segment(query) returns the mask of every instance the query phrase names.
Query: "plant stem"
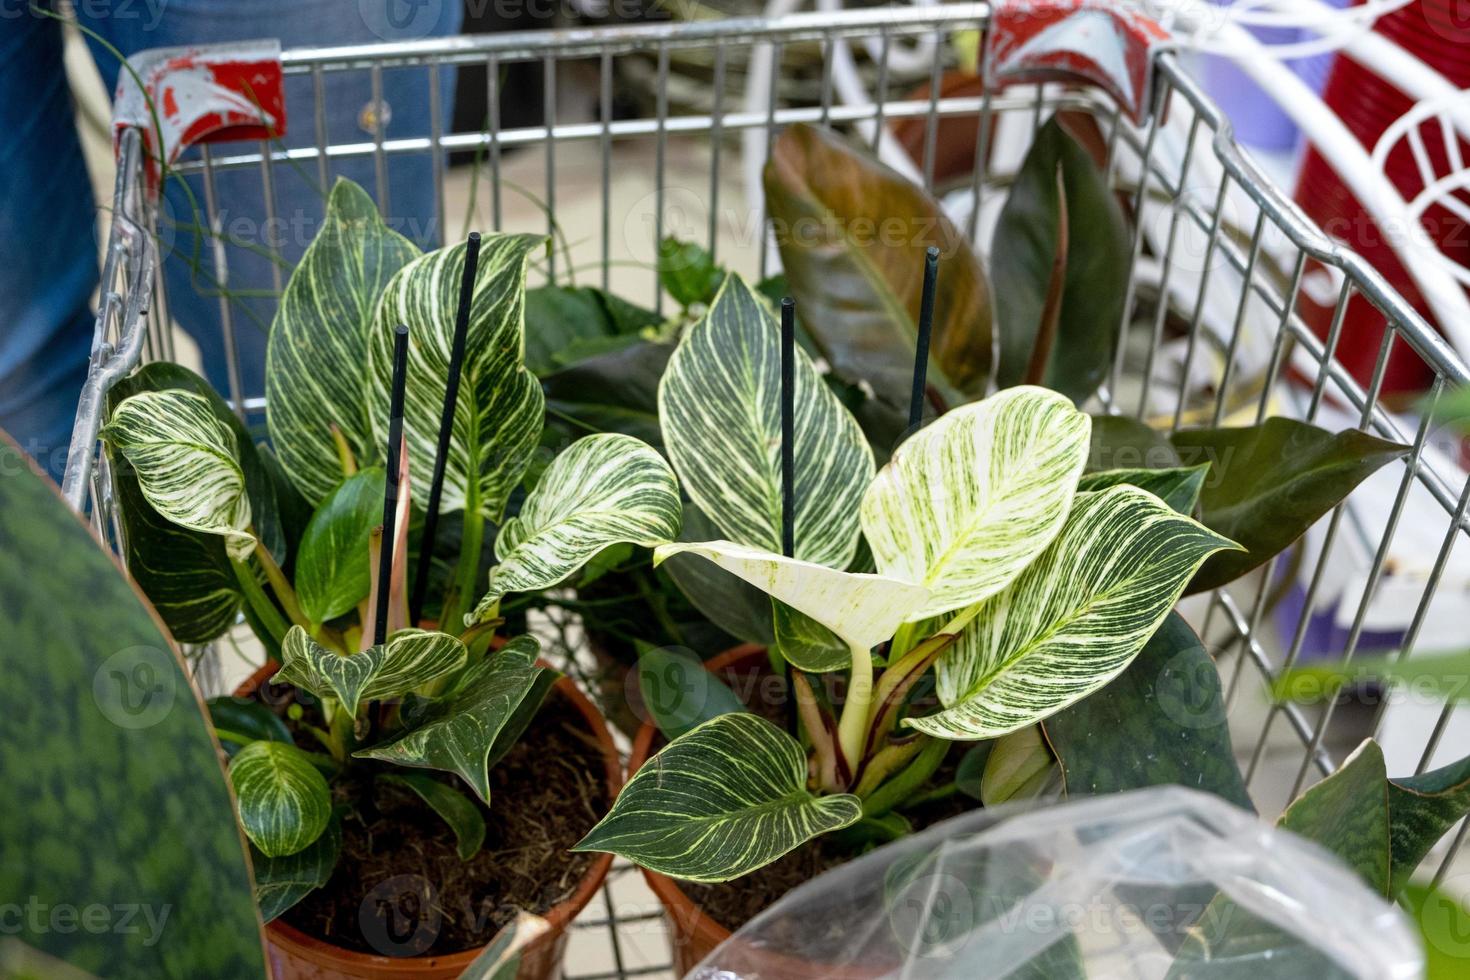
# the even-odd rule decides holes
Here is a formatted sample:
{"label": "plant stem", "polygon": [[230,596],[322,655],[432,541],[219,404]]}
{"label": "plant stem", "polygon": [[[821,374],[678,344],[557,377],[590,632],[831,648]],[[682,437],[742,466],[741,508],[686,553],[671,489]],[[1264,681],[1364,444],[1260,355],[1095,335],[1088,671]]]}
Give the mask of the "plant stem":
{"label": "plant stem", "polygon": [[807,679],[799,670],[792,670],[790,678],[799,716],[812,744],[812,753],[816,766],[818,783],[823,790],[830,792],[842,792],[850,781],[850,769],[843,759],[842,755]]}
{"label": "plant stem", "polygon": [[230,562],[246,602],[255,616],[266,629],[278,647],[282,642],[290,627],[277,608],[261,587],[253,571],[247,564],[231,559]]}
{"label": "plant stem", "polygon": [[839,743],[844,757],[855,763],[860,760],[866,737],[869,708],[873,691],[873,670],[871,654],[867,648],[851,645],[852,662],[847,693],[838,728]]}
{"label": "plant stem", "polygon": [[861,776],[853,792],[860,797],[865,798],[871,795],[880,785],[897,771],[911,762],[925,746],[925,739],[912,737],[903,741],[888,744],[874,753],[863,769]]}
{"label": "plant stem", "polygon": [[455,572],[447,593],[440,620],[441,629],[452,632],[456,628],[462,626],[462,617],[474,601],[481,552],[484,536],[484,518],[478,511],[477,495],[472,489],[466,501],[460,553]]}
{"label": "plant stem", "polygon": [[921,736],[927,741],[913,762],[881,786],[863,801],[864,817],[878,817],[905,803],[926,784],[941,764],[951,745],[948,741],[928,736]]}
{"label": "plant stem", "polygon": [[265,572],[266,577],[282,607],[292,622],[301,626],[309,632],[313,631],[313,625],[302,610],[294,590],[281,569],[269,552],[257,538],[255,553]]}
{"label": "plant stem", "polygon": [[898,628],[890,644],[888,652],[888,663],[894,663],[913,648],[920,623],[903,623]]}

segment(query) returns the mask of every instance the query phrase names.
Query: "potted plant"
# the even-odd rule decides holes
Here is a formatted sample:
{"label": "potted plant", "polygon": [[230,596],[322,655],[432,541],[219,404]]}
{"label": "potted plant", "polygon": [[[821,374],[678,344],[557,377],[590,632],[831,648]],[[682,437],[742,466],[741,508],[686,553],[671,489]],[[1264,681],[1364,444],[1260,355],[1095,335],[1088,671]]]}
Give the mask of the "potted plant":
{"label": "potted plant", "polygon": [[[522,362],[525,267],[540,238],[501,234],[423,255],[385,226],[365,192],[343,180],[331,192],[326,220],[286,287],[270,339],[266,413],[272,444],[255,446],[241,422],[203,380],[176,365],[151,364],[117,386],[104,436],[116,472],[128,564],[180,641],[214,640],[242,613],[272,658],[237,694],[212,704],[217,731],[231,749],[230,769],[275,963],[284,976],[457,976],[518,907],[545,917],[551,926],[522,952],[521,976],[549,976],[557,969],[565,927],[596,890],[610,862],[564,854],[619,791],[620,765],[599,713],[575,688],[538,659],[539,643],[529,634],[500,639],[499,599],[557,585],[610,545],[653,545],[676,536],[681,510],[673,473],[656,451],[629,435],[599,434],[573,441],[521,485],[537,451],[544,413],[541,387]],[[436,534],[440,516],[457,518],[458,534]],[[498,528],[487,560],[487,530]]]}

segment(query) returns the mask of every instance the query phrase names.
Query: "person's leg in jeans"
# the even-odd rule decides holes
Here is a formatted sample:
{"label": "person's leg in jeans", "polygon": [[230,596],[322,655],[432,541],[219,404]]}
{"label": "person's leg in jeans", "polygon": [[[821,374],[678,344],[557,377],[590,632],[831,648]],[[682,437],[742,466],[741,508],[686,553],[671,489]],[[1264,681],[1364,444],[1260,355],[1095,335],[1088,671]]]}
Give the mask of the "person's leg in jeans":
{"label": "person's leg in jeans", "polygon": [[89,303],[98,279],[94,200],[72,116],[72,104],[62,61],[60,24],[19,7],[0,7],[0,137],[0,426],[59,481],[78,396],[85,377],[94,319]]}

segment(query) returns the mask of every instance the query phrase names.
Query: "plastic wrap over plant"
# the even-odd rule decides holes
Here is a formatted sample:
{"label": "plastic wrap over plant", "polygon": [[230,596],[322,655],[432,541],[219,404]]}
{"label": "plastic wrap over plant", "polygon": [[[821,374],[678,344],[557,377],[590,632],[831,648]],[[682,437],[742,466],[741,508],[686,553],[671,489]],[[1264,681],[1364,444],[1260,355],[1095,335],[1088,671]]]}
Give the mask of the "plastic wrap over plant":
{"label": "plastic wrap over plant", "polygon": [[794,890],[727,940],[689,975],[697,980],[797,980],[801,978],[1027,978],[1033,980],[1156,978],[1160,980],[1288,980],[1340,978],[1395,980],[1422,976],[1422,952],[1407,920],[1325,851],[1213,796],[1177,787],[1161,787],[1036,809],[1005,807],[960,817],[875,851]]}

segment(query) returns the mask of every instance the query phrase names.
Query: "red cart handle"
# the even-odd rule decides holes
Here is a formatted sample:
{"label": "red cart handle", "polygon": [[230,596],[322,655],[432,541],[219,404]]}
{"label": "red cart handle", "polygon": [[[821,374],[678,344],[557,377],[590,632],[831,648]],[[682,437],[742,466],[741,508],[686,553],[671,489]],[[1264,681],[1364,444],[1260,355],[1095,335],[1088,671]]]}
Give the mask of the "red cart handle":
{"label": "red cart handle", "polygon": [[144,166],[150,195],[157,196],[162,166],[171,165],[185,149],[196,143],[272,139],[285,136],[286,124],[279,40],[263,40],[223,44],[149,49],[130,56],[116,88],[113,120],[115,153],[127,128],[140,129],[146,149]]}
{"label": "red cart handle", "polygon": [[1113,0],[1003,0],[994,9],[987,39],[989,45],[987,85],[997,88],[1011,83],[1048,81],[1087,82],[1108,91],[1138,125],[1151,114],[1153,91],[1153,57],[1170,43],[1169,34],[1152,19]]}

